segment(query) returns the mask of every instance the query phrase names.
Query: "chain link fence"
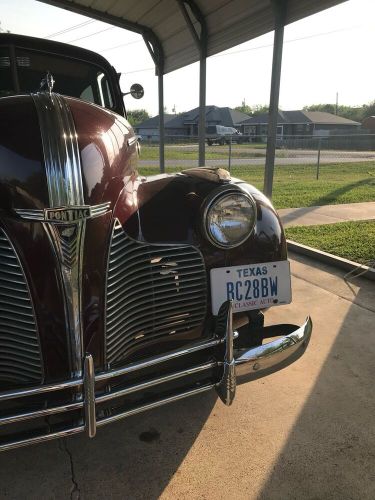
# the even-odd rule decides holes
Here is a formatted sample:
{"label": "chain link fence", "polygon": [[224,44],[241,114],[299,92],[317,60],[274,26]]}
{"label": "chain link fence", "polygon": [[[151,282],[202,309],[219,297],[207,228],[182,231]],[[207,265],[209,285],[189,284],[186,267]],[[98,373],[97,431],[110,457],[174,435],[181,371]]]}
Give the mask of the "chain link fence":
{"label": "chain link fence", "polygon": [[[285,136],[277,138],[275,161],[275,166],[302,165],[316,166],[316,174],[319,178],[319,167],[324,164],[334,164],[368,162],[375,163],[375,134],[353,134],[351,135],[302,136]],[[224,144],[206,145],[206,166],[216,166],[228,169],[235,167],[241,167],[246,170],[252,166],[264,166],[266,155],[266,142],[240,142],[242,137],[234,139],[226,136]],[[165,163],[167,171],[177,171],[198,166],[198,137],[174,136],[166,136],[165,147]],[[140,170],[147,174],[159,171],[159,145],[156,138],[140,137],[141,151],[139,164]]]}

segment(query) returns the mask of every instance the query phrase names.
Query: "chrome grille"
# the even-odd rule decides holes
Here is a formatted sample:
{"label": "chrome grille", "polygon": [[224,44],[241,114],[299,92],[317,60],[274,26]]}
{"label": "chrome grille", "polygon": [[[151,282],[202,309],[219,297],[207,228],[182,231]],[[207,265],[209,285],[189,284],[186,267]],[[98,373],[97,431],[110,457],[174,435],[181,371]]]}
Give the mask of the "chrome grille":
{"label": "chrome grille", "polygon": [[34,312],[26,279],[16,253],[5,232],[0,227],[0,382],[12,382],[16,383],[41,382],[42,376],[42,367],[40,350]]}
{"label": "chrome grille", "polygon": [[106,307],[106,360],[109,365],[124,358],[129,349],[154,339],[171,335],[190,330],[202,324],[206,311],[206,272],[202,256],[196,248],[185,245],[157,245],[134,241],[126,235],[120,223],[116,220],[111,240],[108,265]]}

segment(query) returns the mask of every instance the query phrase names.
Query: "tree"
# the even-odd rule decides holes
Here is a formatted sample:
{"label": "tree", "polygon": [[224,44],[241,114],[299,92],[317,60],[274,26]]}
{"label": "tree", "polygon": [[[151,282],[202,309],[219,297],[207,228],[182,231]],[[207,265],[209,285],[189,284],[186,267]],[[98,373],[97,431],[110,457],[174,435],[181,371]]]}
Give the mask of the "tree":
{"label": "tree", "polygon": [[253,105],[252,112],[253,116],[256,116],[270,112],[269,111],[269,106],[264,104],[263,105],[259,104],[258,104],[254,106]]}
{"label": "tree", "polygon": [[134,127],[146,120],[150,118],[150,116],[148,112],[144,109],[137,109],[135,110],[129,110],[127,113],[128,120],[130,124]]}
{"label": "tree", "polygon": [[234,108],[237,112],[238,111],[251,115],[249,116],[256,116],[264,113],[268,113],[268,109],[269,109],[267,105],[262,105],[258,104],[253,106],[250,106],[245,103],[245,100],[243,100],[241,106],[238,106]]}
{"label": "tree", "polygon": [[0,23],[0,33],[11,33],[10,30],[3,29],[1,25],[1,20]]}
{"label": "tree", "polygon": [[363,118],[365,118],[371,116],[375,116],[375,99],[367,104],[363,105]]}
{"label": "tree", "polygon": [[304,105],[303,110],[308,111],[318,111],[330,113],[334,114],[335,112],[335,104],[312,104],[314,105],[305,106]]}
{"label": "tree", "polygon": [[[369,116],[368,111],[372,110],[371,109],[371,103],[368,105],[357,106],[338,105],[337,110],[337,115],[355,121],[360,122],[367,116]],[[316,104],[304,107],[303,109],[307,111],[319,111],[331,113],[336,115],[336,105],[327,103],[328,104]]]}
{"label": "tree", "polygon": [[251,115],[252,115],[252,110],[251,106],[247,105],[244,98],[244,100],[242,102],[241,106],[238,106],[234,108],[237,111]]}

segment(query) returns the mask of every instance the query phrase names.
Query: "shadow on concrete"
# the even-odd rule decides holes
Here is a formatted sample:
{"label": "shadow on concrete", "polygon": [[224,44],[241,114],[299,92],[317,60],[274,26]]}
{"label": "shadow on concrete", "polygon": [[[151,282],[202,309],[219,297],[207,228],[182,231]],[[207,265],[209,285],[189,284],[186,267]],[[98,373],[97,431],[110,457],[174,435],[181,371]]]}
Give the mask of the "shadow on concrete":
{"label": "shadow on concrete", "polygon": [[[363,280],[356,301],[350,308],[314,386],[262,491],[258,498],[265,500],[313,499],[362,500],[375,498],[375,366],[375,332],[374,321],[375,301],[371,309],[358,305],[361,301],[361,294],[368,294],[362,304],[368,303],[369,283]],[[374,299],[374,288],[371,295]],[[357,285],[362,281],[356,280]]]}
{"label": "shadow on concrete", "polygon": [[157,499],[168,484],[195,441],[211,412],[216,401],[216,393],[213,391],[126,419],[109,427],[101,429],[94,440],[87,440],[82,436],[79,440],[69,439],[68,446],[74,457],[75,476],[79,487],[85,498],[124,498],[124,494],[128,499]]}
{"label": "shadow on concrete", "polygon": [[84,499],[157,499],[168,484],[189,451],[209,416],[216,401],[216,395],[213,391],[128,418],[98,430],[97,436],[91,440],[83,435],[3,453],[0,457],[0,498],[24,498],[27,491],[27,499]]}

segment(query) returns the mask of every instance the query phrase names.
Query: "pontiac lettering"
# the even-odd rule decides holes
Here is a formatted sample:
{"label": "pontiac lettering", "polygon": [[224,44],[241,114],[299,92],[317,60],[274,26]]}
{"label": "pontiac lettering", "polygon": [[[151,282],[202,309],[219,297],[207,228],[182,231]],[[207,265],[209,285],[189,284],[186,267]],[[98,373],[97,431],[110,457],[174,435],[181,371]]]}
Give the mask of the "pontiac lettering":
{"label": "pontiac lettering", "polygon": [[45,209],[45,220],[50,222],[59,223],[72,223],[77,222],[81,220],[89,218],[91,216],[91,212],[90,207],[71,207],[67,208],[61,208]]}

